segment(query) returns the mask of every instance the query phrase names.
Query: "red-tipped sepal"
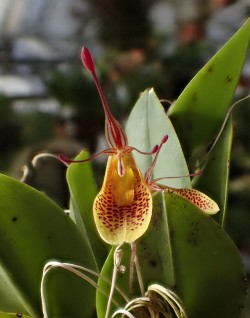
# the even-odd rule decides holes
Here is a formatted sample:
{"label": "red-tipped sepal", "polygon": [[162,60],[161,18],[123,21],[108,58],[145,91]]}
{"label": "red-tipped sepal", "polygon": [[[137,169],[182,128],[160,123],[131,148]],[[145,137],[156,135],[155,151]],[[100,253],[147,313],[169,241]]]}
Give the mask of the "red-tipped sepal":
{"label": "red-tipped sepal", "polygon": [[93,59],[91,54],[89,50],[87,49],[89,48],[83,47],[81,53],[81,59],[84,66],[91,74],[94,74],[95,72],[95,68]]}
{"label": "red-tipped sepal", "polygon": [[105,124],[105,133],[107,141],[110,147],[118,149],[122,149],[123,147],[127,146],[127,138],[125,133],[123,129],[116,119],[115,119],[110,111],[108,104],[101,86],[98,78],[95,71],[94,61],[90,52],[86,47],[83,47],[81,54],[81,58],[84,66],[91,74],[93,78],[100,96],[104,110],[106,119]]}

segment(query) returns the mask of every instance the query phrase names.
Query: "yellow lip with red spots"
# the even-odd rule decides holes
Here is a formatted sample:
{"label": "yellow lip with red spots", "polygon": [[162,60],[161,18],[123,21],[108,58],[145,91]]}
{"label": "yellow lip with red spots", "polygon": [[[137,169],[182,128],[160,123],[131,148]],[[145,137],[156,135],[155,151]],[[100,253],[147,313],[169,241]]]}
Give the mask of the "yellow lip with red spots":
{"label": "yellow lip with red spots", "polygon": [[93,208],[95,222],[98,230],[102,238],[106,241],[111,244],[117,245],[123,242],[131,243],[140,237],[147,230],[152,214],[152,199],[150,191],[144,181],[131,153],[123,155],[122,159],[125,169],[124,175],[120,176],[117,170],[118,155],[109,156],[104,181],[101,189],[95,200]]}

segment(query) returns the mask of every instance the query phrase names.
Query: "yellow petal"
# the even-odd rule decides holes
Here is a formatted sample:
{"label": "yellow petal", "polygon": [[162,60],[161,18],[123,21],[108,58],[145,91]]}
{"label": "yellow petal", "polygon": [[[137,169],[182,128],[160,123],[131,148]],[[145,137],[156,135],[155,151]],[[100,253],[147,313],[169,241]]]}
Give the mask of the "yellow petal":
{"label": "yellow petal", "polygon": [[94,217],[97,228],[100,235],[103,239],[110,244],[115,245],[125,242],[130,243],[139,238],[147,230],[152,214],[152,198],[149,190],[143,179],[131,153],[123,155],[122,159],[125,171],[124,176],[119,176],[117,171],[118,161],[118,155],[109,156],[104,181],[102,187],[95,200],[93,208]]}

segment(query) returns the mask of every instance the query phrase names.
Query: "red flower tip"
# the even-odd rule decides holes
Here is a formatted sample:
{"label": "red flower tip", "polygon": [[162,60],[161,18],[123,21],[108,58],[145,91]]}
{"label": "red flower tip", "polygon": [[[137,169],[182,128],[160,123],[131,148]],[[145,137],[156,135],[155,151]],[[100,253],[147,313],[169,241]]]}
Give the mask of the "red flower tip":
{"label": "red flower tip", "polygon": [[88,71],[93,74],[95,73],[95,68],[93,59],[91,54],[89,50],[87,49],[89,48],[83,47],[81,53],[81,59],[83,64]]}
{"label": "red flower tip", "polygon": [[106,135],[107,141],[110,147],[113,148],[120,149],[126,146],[127,144],[127,138],[125,133],[120,125],[111,113],[106,99],[101,86],[98,78],[95,71],[94,61],[90,52],[86,47],[83,47],[81,53],[81,57],[83,64],[91,74],[93,78],[100,96],[103,106],[106,118]]}
{"label": "red flower tip", "polygon": [[165,135],[162,139],[161,144],[162,144],[166,143],[168,139],[168,135]]}
{"label": "red flower tip", "polygon": [[151,150],[151,154],[154,154],[158,151],[159,147],[158,145],[155,145],[152,151]]}

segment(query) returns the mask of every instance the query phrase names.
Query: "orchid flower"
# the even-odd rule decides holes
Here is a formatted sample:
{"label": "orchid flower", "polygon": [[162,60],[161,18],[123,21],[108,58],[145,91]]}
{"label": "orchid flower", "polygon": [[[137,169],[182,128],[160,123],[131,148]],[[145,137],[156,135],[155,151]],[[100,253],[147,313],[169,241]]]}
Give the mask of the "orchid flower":
{"label": "orchid flower", "polygon": [[[105,113],[105,133],[108,144],[110,148],[104,150],[99,153],[94,155],[87,159],[80,161],[74,161],[61,156],[60,159],[65,162],[83,162],[91,160],[102,154],[109,155],[104,180],[100,191],[96,196],[93,207],[94,220],[98,231],[103,240],[112,245],[119,245],[125,242],[132,243],[145,233],[148,227],[152,213],[152,196],[150,190],[141,173],[136,163],[132,154],[133,150],[137,151],[142,154],[149,155],[156,153],[158,149],[157,144],[151,152],[143,152],[133,147],[128,145],[127,137],[123,129],[116,119],[112,115],[95,71],[94,61],[88,49],[84,47],[81,53],[81,58],[85,68],[89,71],[93,78],[99,93]],[[168,139],[166,135],[165,141]]]}
{"label": "orchid flower", "polygon": [[[102,151],[94,155],[87,159],[78,161],[70,160],[61,156],[61,160],[68,163],[75,162],[84,162],[89,161],[104,153],[109,156],[104,179],[100,192],[96,196],[93,206],[93,212],[96,225],[98,231],[103,240],[112,245],[120,245],[125,242],[130,243],[135,241],[144,234],[149,225],[152,213],[152,192],[163,190],[165,191],[174,192],[190,201],[208,214],[214,214],[219,210],[218,205],[206,195],[194,189],[177,189],[162,185],[157,182],[165,178],[151,179],[152,173],[160,151],[164,143],[168,140],[168,135],[164,136],[160,144],[155,146],[151,152],[143,152],[133,147],[128,145],[127,137],[124,130],[114,117],[111,112],[95,71],[95,67],[93,59],[88,49],[84,47],[81,53],[81,58],[84,66],[89,71],[93,78],[100,96],[105,114],[105,134],[109,148]],[[134,159],[132,152],[134,150],[145,155],[150,155],[155,154],[154,160],[143,177]]]}
{"label": "orchid flower", "polygon": [[[114,266],[110,292],[105,317],[108,317],[117,274],[122,254],[120,247],[123,243],[130,243],[132,251],[130,265],[130,279],[129,285],[132,286],[133,270],[135,264],[136,266],[137,274],[142,292],[144,289],[139,266],[136,254],[136,248],[135,241],[144,234],[148,227],[151,219],[152,211],[152,192],[159,191],[164,191],[175,192],[184,197],[206,212],[212,214],[218,211],[218,205],[204,194],[196,190],[190,189],[177,189],[157,184],[162,178],[151,180],[153,170],[157,161],[158,156],[161,149],[168,139],[168,134],[163,137],[160,144],[155,146],[151,152],[143,152],[129,145],[125,132],[119,123],[113,116],[110,110],[96,73],[93,59],[88,49],[84,47],[81,53],[81,58],[84,66],[89,71],[93,78],[100,96],[105,114],[105,134],[109,148],[102,151],[84,160],[75,161],[62,157],[60,159],[65,162],[84,162],[89,161],[102,154],[108,155],[108,159],[103,183],[101,189],[94,200],[93,209],[94,220],[98,231],[103,240],[112,245],[116,245],[114,256]],[[155,154],[153,161],[143,177],[133,157],[132,151],[137,151],[142,154],[149,155]]]}

